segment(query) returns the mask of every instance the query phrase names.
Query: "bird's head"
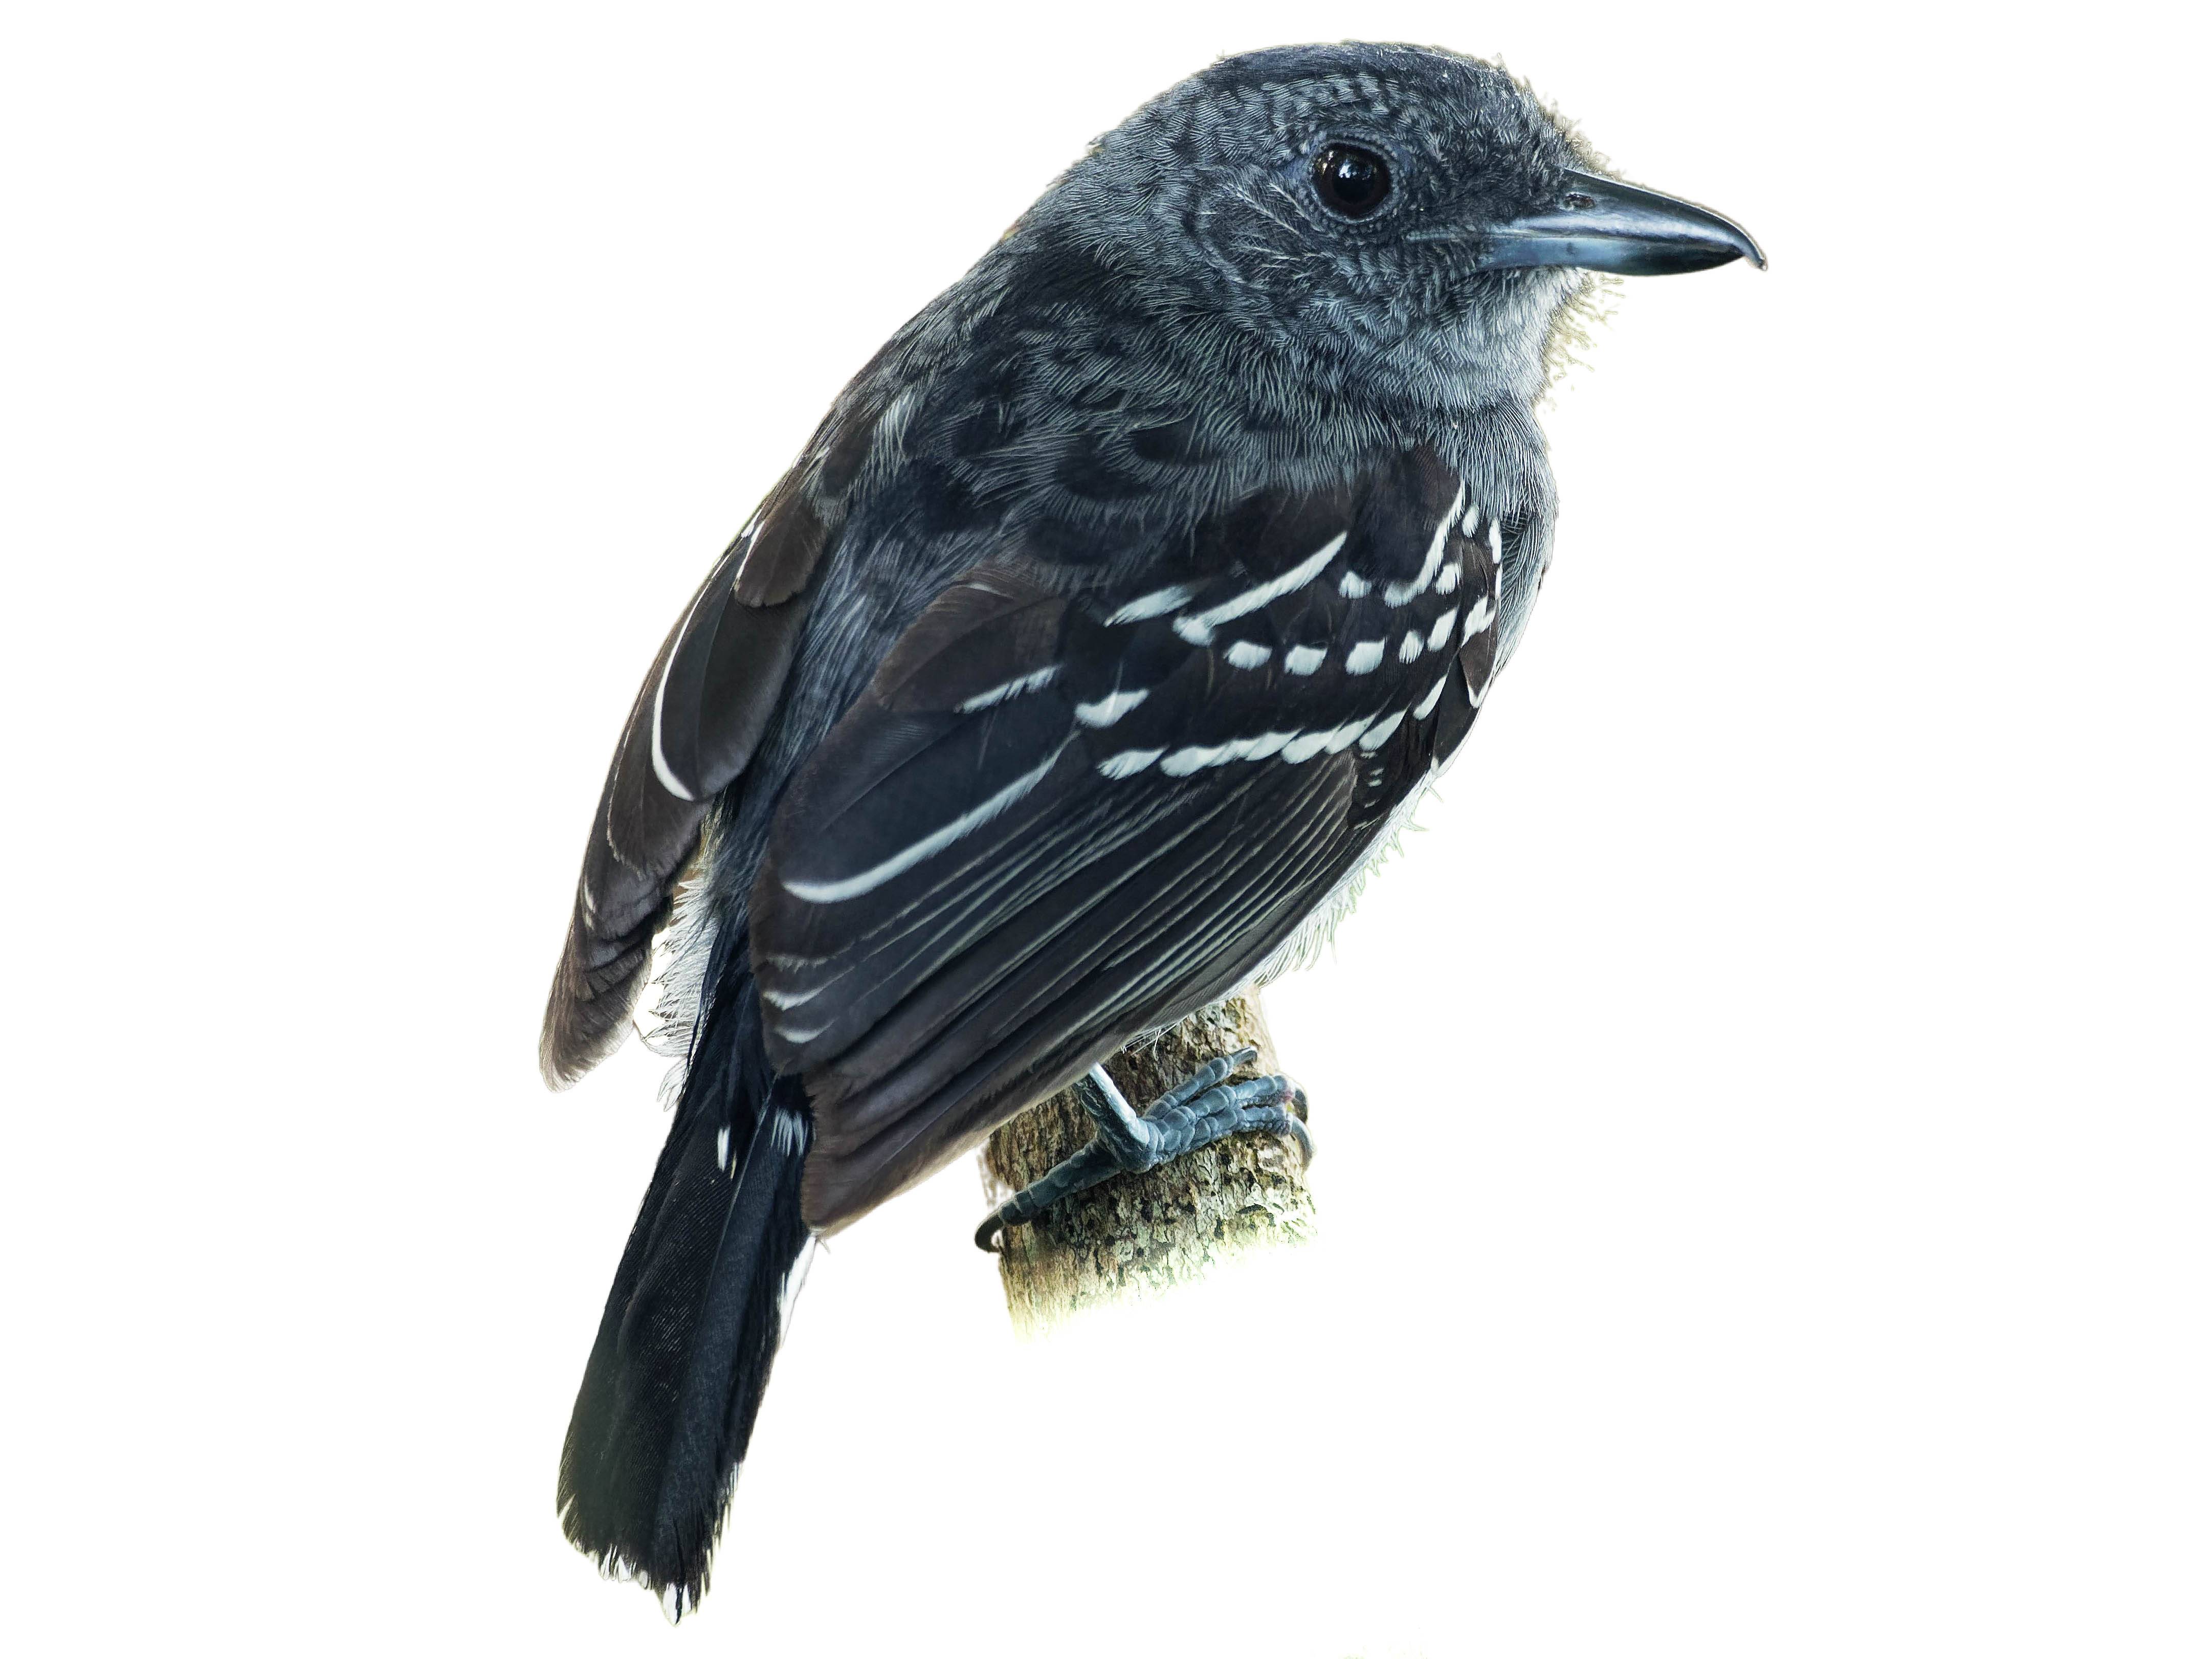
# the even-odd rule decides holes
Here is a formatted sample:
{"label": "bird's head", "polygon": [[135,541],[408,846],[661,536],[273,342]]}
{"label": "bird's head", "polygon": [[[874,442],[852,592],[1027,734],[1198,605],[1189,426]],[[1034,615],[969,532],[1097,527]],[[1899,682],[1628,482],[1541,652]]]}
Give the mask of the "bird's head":
{"label": "bird's head", "polygon": [[1745,232],[1705,209],[1608,179],[1578,138],[1502,68],[1433,48],[1350,43],[1274,49],[1225,59],[1164,94],[1102,139],[1039,207],[1163,313],[1232,323],[1325,374],[1455,405],[1540,390],[1553,330],[1594,271],[1639,275],[1697,270],[1761,253]]}

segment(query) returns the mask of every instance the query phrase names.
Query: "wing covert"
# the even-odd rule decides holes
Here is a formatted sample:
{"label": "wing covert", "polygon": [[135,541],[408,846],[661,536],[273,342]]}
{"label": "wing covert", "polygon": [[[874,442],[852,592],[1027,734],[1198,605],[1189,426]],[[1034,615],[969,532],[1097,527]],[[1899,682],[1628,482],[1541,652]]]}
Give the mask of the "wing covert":
{"label": "wing covert", "polygon": [[970,568],[922,614],[785,794],[753,891],[750,923],[772,1061],[806,1078],[820,1132],[806,1177],[809,1221],[838,1225],[927,1173],[1024,1104],[1133,1037],[1228,992],[1250,975],[1358,865],[1389,815],[1462,737],[1489,674],[1498,586],[1494,527],[1441,461],[1417,450],[1334,489],[1255,497],[1201,524],[1146,582],[1071,591],[1054,569]]}

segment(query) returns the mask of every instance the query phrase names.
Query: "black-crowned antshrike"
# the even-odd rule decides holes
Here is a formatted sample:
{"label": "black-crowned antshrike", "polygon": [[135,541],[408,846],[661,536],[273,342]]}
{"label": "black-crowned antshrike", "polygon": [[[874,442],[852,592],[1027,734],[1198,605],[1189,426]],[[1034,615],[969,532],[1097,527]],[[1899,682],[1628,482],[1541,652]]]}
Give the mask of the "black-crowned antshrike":
{"label": "black-crowned antshrike", "polygon": [[[810,1236],[850,1223],[1146,1031],[1169,1024],[1291,960],[1462,743],[1527,621],[1550,550],[1554,490],[1533,411],[1560,319],[1595,271],[1693,271],[1760,253],[1745,233],[1709,211],[1601,177],[1572,136],[1500,69],[1437,50],[1353,44],[1274,50],[1226,60],[1170,90],[1097,143],[976,265],[881,349],[711,571],[650,668],[606,778],[543,1033],[544,1070],[566,1084],[620,1041],[659,939],[662,1026],[685,1067],[673,1123],[606,1306],[562,1460],[561,1514],[577,1546],[659,1590],[672,1614],[695,1604],[779,1339],[787,1286]],[[1099,1091],[1096,1147],[985,1223],[985,1237],[1081,1182],[1241,1130],[1299,1133],[1284,1079],[1224,1086],[1214,1074],[1143,1114]]]}

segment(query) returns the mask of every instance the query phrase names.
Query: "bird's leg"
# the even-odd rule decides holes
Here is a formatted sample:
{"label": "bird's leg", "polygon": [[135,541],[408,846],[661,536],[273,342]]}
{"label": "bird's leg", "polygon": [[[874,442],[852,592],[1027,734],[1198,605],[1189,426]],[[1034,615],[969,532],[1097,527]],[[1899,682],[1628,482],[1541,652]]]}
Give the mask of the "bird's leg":
{"label": "bird's leg", "polygon": [[1004,1226],[1032,1219],[1056,1201],[1098,1184],[1118,1172],[1151,1170],[1232,1134],[1259,1133],[1290,1134],[1310,1162],[1313,1152],[1310,1136],[1295,1108],[1304,1105],[1303,1093],[1285,1078],[1276,1074],[1229,1085],[1223,1081],[1231,1072],[1257,1058],[1257,1050],[1249,1047],[1210,1061],[1139,1113],[1132,1108],[1102,1066],[1094,1066],[1076,1090],[1097,1129],[1091,1141],[1001,1204],[977,1229],[975,1244],[989,1251]]}

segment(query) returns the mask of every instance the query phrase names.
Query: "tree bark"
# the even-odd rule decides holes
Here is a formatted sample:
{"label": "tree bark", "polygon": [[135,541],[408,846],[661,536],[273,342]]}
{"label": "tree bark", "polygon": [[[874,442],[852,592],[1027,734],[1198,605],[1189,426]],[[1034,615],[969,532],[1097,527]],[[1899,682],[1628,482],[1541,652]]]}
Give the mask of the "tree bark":
{"label": "tree bark", "polygon": [[[1053,1206],[1031,1222],[1006,1227],[1001,1236],[1000,1272],[1011,1316],[1024,1334],[1048,1328],[1084,1308],[1133,1296],[1152,1295],[1200,1277],[1212,1263],[1258,1245],[1302,1243],[1315,1231],[1315,1215],[1301,1151],[1288,1137],[1256,1133],[1232,1136],[1148,1172],[1120,1175]],[[1235,997],[1200,1011],[1165,1033],[1133,1045],[1106,1062],[1106,1070],[1139,1111],[1209,1060],[1249,1046],[1259,1049],[1259,1060],[1231,1074],[1237,1079],[1281,1072],[1255,994]],[[1030,1109],[992,1133],[982,1154],[993,1204],[1036,1179],[1092,1138],[1092,1121],[1072,1089]]]}

